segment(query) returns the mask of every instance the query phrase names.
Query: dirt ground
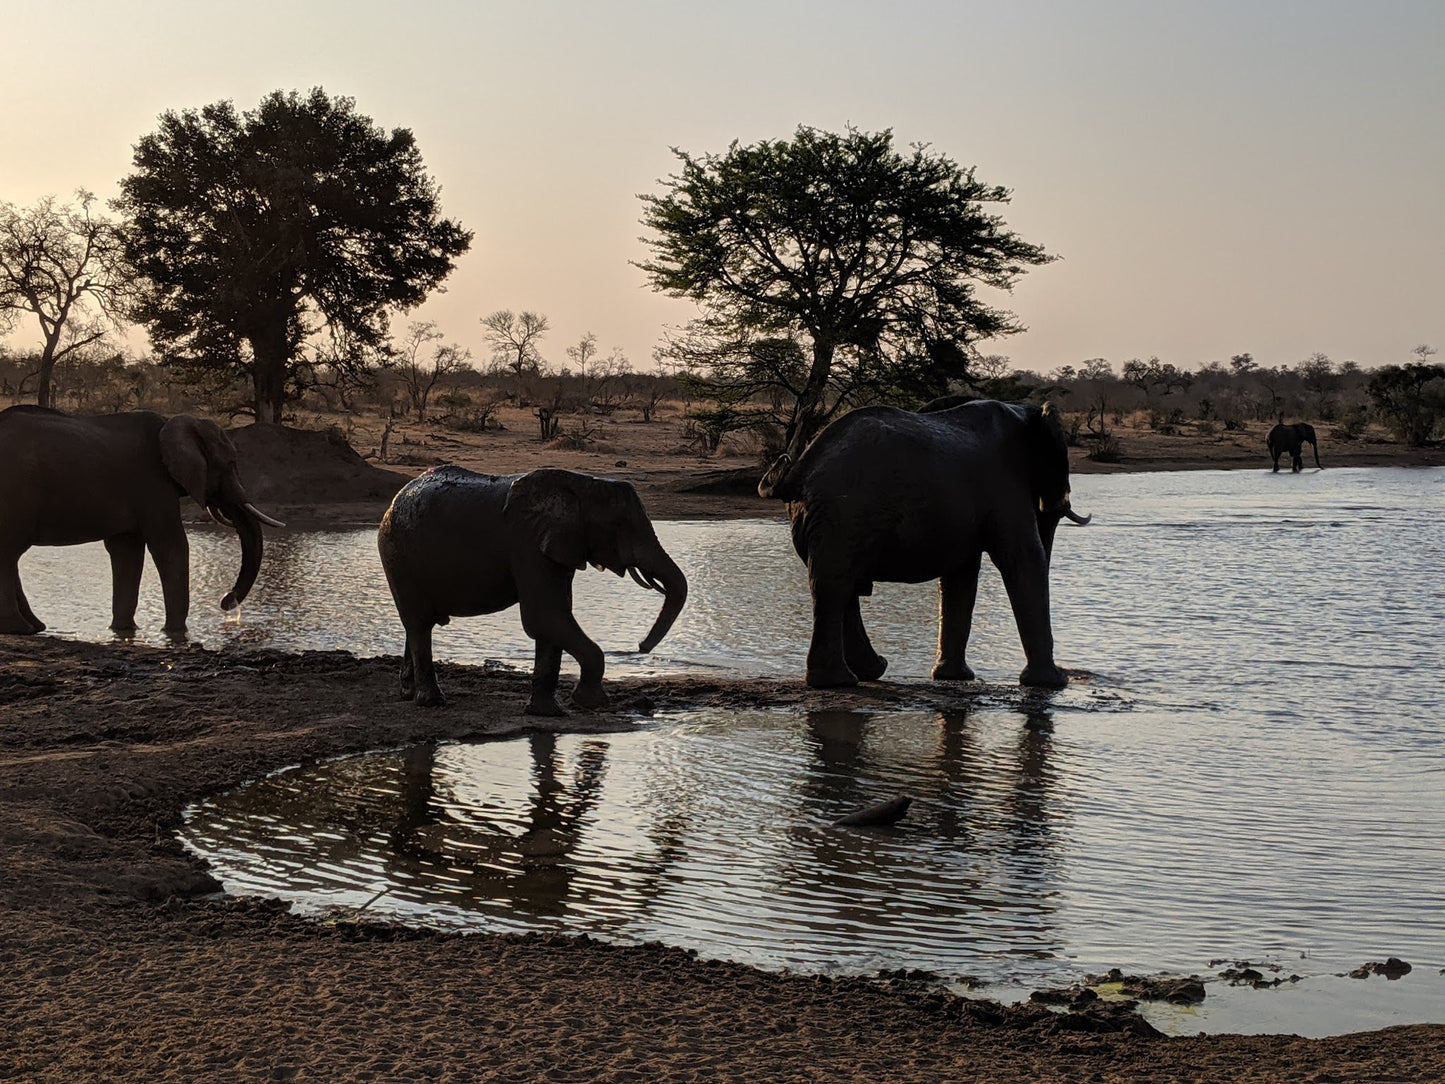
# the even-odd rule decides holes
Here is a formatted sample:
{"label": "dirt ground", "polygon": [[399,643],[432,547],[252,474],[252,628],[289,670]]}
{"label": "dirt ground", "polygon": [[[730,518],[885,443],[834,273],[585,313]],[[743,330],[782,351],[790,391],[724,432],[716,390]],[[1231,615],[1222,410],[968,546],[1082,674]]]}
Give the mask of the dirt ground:
{"label": "dirt ground", "polygon": [[[449,935],[353,921],[305,922],[271,902],[216,898],[216,882],[173,838],[185,804],[288,764],[415,741],[510,736],[539,725],[523,715],[527,675],[442,664],[451,706],[429,712],[394,698],[395,660],[357,659],[342,653],[219,652],[0,636],[0,1080],[33,1081],[1113,1081],[1437,1081],[1445,1077],[1445,1026],[1414,1026],[1313,1041],[1286,1036],[1163,1039],[1132,1013],[1094,1008],[1068,1013],[957,998],[911,980],[837,980],[781,975],[707,961],[664,947],[613,948],[586,938]],[[461,435],[432,425],[394,430],[390,468],[410,475],[443,460],[503,474],[551,464],[634,480],[655,518],[781,516],[782,506],[753,496],[756,451],[701,459],[684,450],[682,419],[607,421],[582,448],[546,447],[534,438],[533,421],[519,411],[503,431]],[[919,688],[883,685],[850,692],[810,692],[798,682],[672,679],[612,681],[613,710],[547,722],[557,730],[619,730],[659,709],[783,706],[848,708],[917,703]],[[295,464],[280,473],[260,462],[268,505],[298,527],[376,523],[386,500],[365,487],[386,480],[311,443],[267,454]],[[1262,431],[1206,442],[1123,432],[1124,469],[1267,466]],[[1428,462],[1389,445],[1326,445],[1325,464]],[[375,449],[379,432],[351,432],[362,453]],[[942,708],[966,692],[928,693]]]}
{"label": "dirt ground", "polygon": [[[664,403],[652,421],[645,424],[635,411],[620,410],[608,417],[565,416],[560,439],[542,443],[536,418],[527,409],[505,407],[497,413],[502,428],[478,433],[454,430],[442,424],[399,421],[389,436],[386,463],[379,461],[382,420],[371,416],[307,415],[297,423],[343,436],[373,466],[395,474],[348,475],[332,456],[320,456],[328,466],[297,472],[317,456],[292,454],[284,461],[293,469],[269,473],[261,489],[262,502],[296,527],[320,527],[376,524],[388,498],[355,499],[391,479],[394,486],[432,466],[450,462],[484,473],[511,474],[551,465],[632,482],[654,519],[782,518],[783,504],[756,496],[760,450],[754,437],[728,436],[718,452],[704,457],[689,438],[685,403]],[[1085,444],[1071,449],[1071,470],[1075,475],[1163,470],[1228,469],[1270,469],[1265,445],[1268,423],[1251,423],[1236,432],[1185,422],[1172,434],[1151,430],[1142,413],[1125,417],[1110,430],[1119,442],[1120,460],[1106,463],[1090,460]],[[1445,447],[1402,447],[1376,426],[1360,440],[1347,441],[1331,436],[1331,426],[1319,427],[1321,463],[1328,467],[1445,465]],[[280,461],[273,443],[260,441],[272,462]]]}

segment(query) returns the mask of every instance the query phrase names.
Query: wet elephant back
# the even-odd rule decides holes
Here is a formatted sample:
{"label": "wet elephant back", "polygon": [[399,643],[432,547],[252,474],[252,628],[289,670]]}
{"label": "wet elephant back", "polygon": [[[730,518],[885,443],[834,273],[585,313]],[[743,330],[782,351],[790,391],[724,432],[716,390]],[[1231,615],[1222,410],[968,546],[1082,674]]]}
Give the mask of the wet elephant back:
{"label": "wet elephant back", "polygon": [[511,580],[503,511],[514,476],[491,476],[449,466],[430,470],[404,486],[394,499],[380,525],[378,545],[389,579],[405,585],[426,599],[438,617],[492,612],[515,603],[515,590]]}

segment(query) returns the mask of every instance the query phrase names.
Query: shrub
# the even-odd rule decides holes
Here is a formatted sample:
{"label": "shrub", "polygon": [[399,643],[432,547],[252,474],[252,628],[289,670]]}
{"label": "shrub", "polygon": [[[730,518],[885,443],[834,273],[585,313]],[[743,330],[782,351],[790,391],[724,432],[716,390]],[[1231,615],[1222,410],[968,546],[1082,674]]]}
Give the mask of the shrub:
{"label": "shrub", "polygon": [[1096,440],[1093,447],[1087,454],[1087,458],[1097,462],[1108,463],[1119,462],[1122,458],[1122,449],[1119,441],[1113,435],[1106,435]]}

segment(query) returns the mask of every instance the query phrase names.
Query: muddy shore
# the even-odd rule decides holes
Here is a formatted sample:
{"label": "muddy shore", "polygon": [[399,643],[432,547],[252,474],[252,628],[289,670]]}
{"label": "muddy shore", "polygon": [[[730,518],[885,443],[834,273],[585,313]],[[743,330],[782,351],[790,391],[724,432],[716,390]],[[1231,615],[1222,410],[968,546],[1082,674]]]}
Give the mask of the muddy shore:
{"label": "muddy shore", "polygon": [[[215,899],[215,882],[173,839],[184,804],[290,763],[412,741],[498,737],[523,732],[538,722],[521,715],[527,676],[489,667],[443,666],[452,707],[427,712],[392,697],[395,661],[331,653],[227,652],[71,643],[48,637],[0,639],[0,1080],[373,1080],[867,1080],[1119,1081],[1192,1080],[1438,1080],[1445,1061],[1445,1026],[1411,1026],[1317,1041],[1284,1036],[1162,1038],[1135,1017],[1094,1011],[1062,1015],[1030,1004],[1010,1008],[952,997],[910,981],[827,980],[765,973],[656,946],[616,949],[582,938],[455,936],[354,922],[308,923],[260,901]],[[614,710],[556,720],[558,730],[613,730],[635,725],[654,710],[694,707],[875,707],[957,695],[886,685],[853,693],[813,692],[794,682],[669,679],[613,682]]]}

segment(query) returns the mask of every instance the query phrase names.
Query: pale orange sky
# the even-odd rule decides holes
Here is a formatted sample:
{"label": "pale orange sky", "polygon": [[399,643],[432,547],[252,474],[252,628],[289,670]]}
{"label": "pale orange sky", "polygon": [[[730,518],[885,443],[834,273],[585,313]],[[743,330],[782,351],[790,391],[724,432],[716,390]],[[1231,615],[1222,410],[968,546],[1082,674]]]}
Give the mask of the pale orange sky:
{"label": "pale orange sky", "polygon": [[[792,133],[799,122],[830,130],[892,128],[900,145],[921,140],[1015,193],[1006,221],[1063,260],[1025,275],[1007,302],[1030,330],[983,346],[1037,371],[1101,355],[1115,362],[1152,355],[1186,367],[1249,350],[1264,364],[1296,363],[1317,350],[1367,366],[1406,361],[1418,342],[1445,348],[1445,5],[1436,0],[1199,2],[852,3],[428,2],[90,3],[26,4],[7,14],[0,97],[6,104],[0,164],[0,199],[20,204],[85,187],[108,199],[131,164],[131,145],[165,112],[227,99],[248,110],[267,92],[323,86],[387,127],[411,127],[442,193],[443,211],[477,233],[443,294],[398,320],[435,319],[446,336],[484,355],[478,318],[498,308],[540,310],[553,324],[542,353],[555,366],[584,330],[646,369],[663,326],[688,320],[692,306],[652,294],[628,261],[642,257],[637,196],[674,168],[670,145],[698,154]],[[35,337],[24,323],[12,346]]]}

